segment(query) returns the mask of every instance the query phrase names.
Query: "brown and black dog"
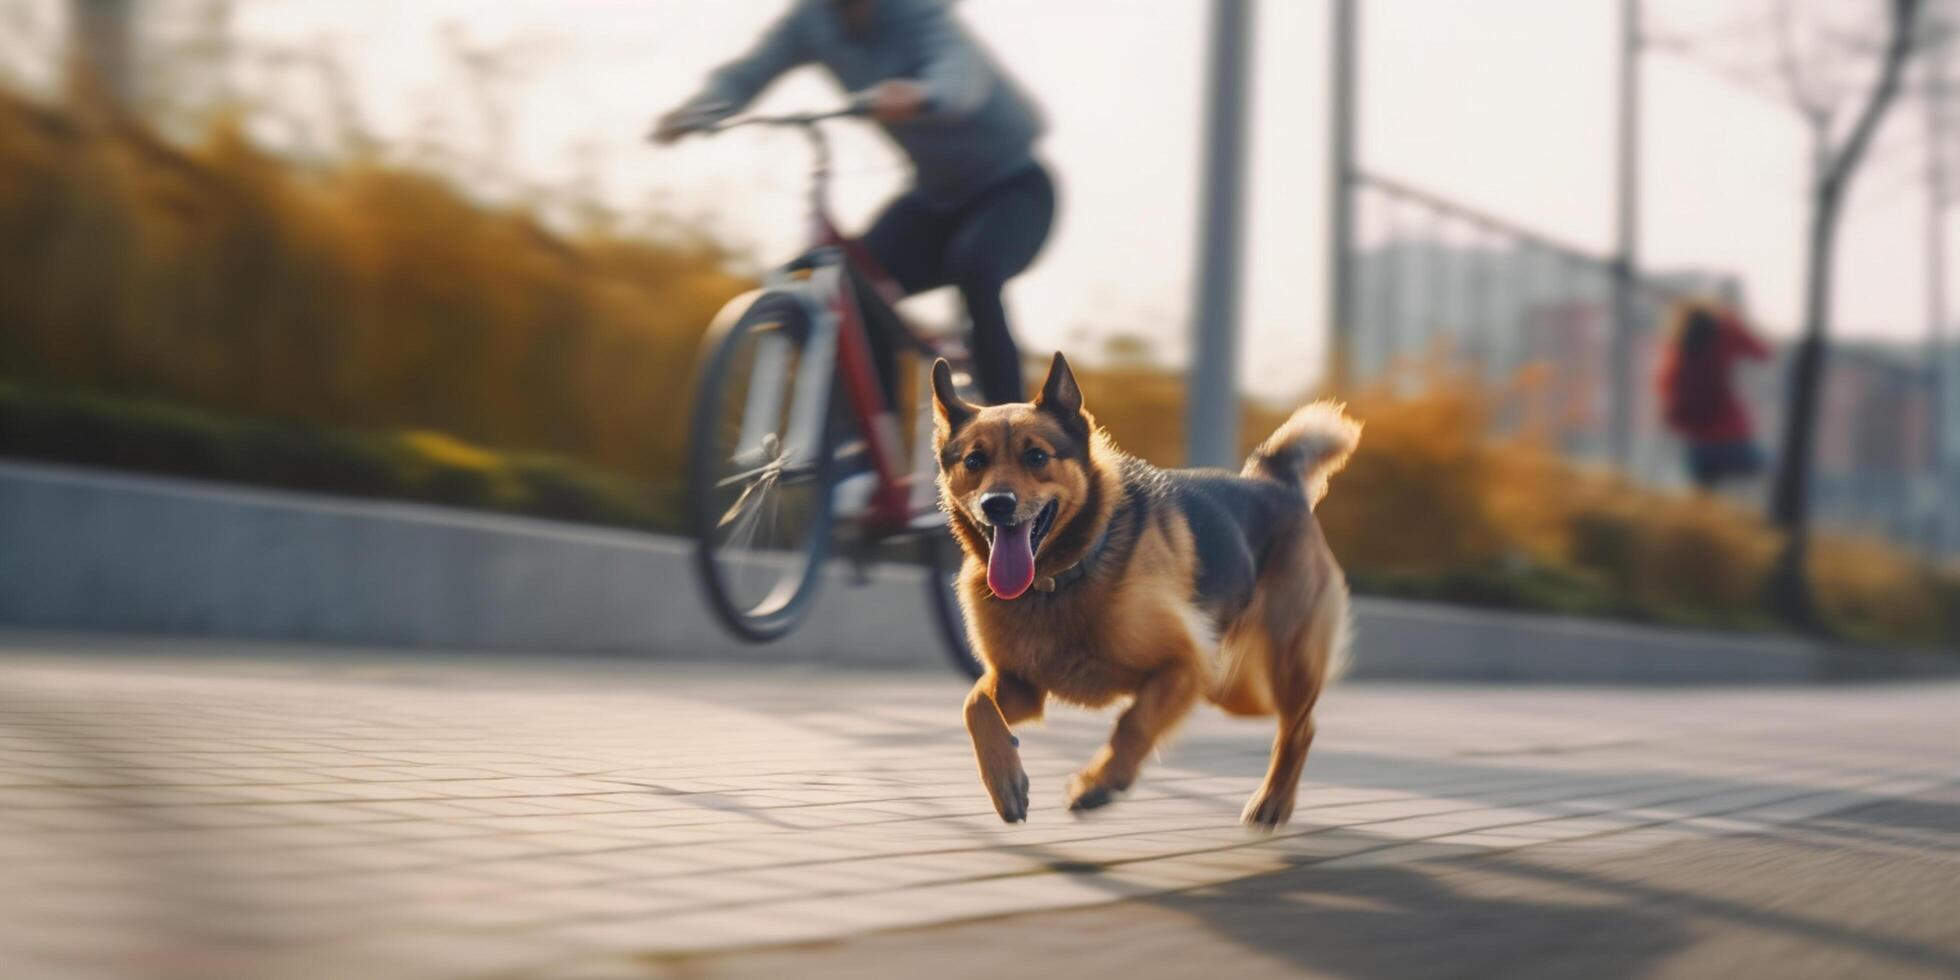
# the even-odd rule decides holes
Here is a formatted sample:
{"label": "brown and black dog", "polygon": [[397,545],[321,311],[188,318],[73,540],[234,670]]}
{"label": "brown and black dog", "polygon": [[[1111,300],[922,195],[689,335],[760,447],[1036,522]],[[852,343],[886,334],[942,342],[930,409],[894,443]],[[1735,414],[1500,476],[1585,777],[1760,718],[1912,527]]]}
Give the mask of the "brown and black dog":
{"label": "brown and black dog", "polygon": [[1032,402],[979,408],[960,399],[945,361],[933,370],[942,505],[966,554],[959,589],[971,636],[987,668],[965,702],[965,717],[984,784],[1004,821],[1026,819],[1029,787],[1009,725],[1040,717],[1048,697],[1095,708],[1132,695],[1110,741],[1067,787],[1071,811],[1102,807],[1132,785],[1152,748],[1202,696],[1234,714],[1278,714],[1279,726],[1267,776],[1242,815],[1247,824],[1275,828],[1289,819],[1314,730],[1314,703],[1345,657],[1348,633],[1347,585],[1312,513],[1328,482],[1359,443],[1360,427],[1333,402],[1301,408],[1251,455],[1242,471],[1160,469],[1119,451],[1088,413],[1068,362],[1058,352],[1039,396]]}

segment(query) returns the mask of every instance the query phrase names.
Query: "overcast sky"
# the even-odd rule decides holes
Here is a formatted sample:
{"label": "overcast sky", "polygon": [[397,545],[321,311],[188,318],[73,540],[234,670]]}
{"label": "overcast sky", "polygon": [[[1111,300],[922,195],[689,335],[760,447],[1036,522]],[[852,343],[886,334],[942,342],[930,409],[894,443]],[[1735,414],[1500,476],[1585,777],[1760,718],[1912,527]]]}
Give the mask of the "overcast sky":
{"label": "overcast sky", "polygon": [[[473,43],[535,39],[536,61],[513,98],[512,166],[544,179],[564,178],[580,144],[598,148],[607,196],[637,206],[656,195],[674,211],[711,216],[716,227],[769,259],[788,256],[800,240],[804,153],[793,135],[748,133],[656,151],[637,142],[652,115],[691,92],[702,73],[741,49],[787,0],[252,0],[239,4],[237,30],[249,40],[335,43],[355,76],[364,110],[384,133],[407,133],[432,105],[465,119],[453,67],[438,55],[441,25],[455,23]],[[1082,331],[1145,333],[1169,356],[1182,357],[1191,277],[1205,4],[1194,0],[964,0],[958,13],[1042,102],[1052,126],[1042,151],[1060,175],[1063,214],[1045,255],[1010,293],[1021,336],[1032,349],[1082,343]],[[1362,155],[1364,166],[1601,251],[1611,246],[1617,0],[1364,0]],[[1772,331],[1789,331],[1798,316],[1807,139],[1786,107],[1696,63],[1659,52],[1646,59],[1642,258],[1648,266],[1730,269],[1744,276],[1754,310]],[[1260,394],[1292,394],[1319,375],[1323,335],[1327,43],[1325,4],[1311,0],[1259,2],[1244,377]],[[1919,105],[1903,103],[1856,190],[1841,249],[1836,314],[1845,334],[1916,338],[1924,334]],[[1758,1],[1648,0],[1649,25],[1661,32],[1727,40],[1717,57],[1736,66],[1766,51],[1748,29]],[[857,224],[903,183],[904,167],[875,132],[861,126],[842,145],[840,211]],[[808,68],[773,88],[762,105],[778,109],[828,106],[836,97],[828,77]],[[1805,0],[1853,15],[1882,8],[1879,0]]]}

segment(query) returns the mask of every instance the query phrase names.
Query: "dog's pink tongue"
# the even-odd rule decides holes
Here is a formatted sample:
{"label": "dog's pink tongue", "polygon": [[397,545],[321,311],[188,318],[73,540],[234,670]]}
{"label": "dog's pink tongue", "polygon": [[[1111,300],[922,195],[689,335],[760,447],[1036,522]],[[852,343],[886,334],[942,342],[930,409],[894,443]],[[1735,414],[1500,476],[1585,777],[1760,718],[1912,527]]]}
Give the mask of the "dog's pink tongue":
{"label": "dog's pink tongue", "polygon": [[1034,560],[1031,544],[1032,521],[1024,521],[1012,526],[995,526],[988,565],[988,584],[992,592],[1001,599],[1016,599],[1029,588],[1034,578]]}

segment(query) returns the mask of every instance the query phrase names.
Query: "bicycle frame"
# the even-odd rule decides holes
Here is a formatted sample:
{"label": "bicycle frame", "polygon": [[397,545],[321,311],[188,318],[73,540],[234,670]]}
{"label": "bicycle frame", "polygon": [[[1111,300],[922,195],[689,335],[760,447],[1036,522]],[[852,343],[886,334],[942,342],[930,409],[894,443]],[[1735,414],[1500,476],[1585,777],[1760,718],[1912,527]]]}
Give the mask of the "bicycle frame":
{"label": "bicycle frame", "polygon": [[[815,156],[808,199],[810,244],[800,257],[769,276],[765,290],[796,294],[809,309],[812,335],[795,386],[792,429],[786,434],[791,462],[810,459],[822,451],[828,387],[822,373],[827,363],[844,387],[848,408],[864,438],[877,485],[864,523],[889,534],[927,523],[939,527],[934,480],[929,381],[921,374],[911,471],[900,469],[900,431],[895,407],[883,396],[866,324],[848,273],[853,270],[866,279],[882,301],[894,305],[905,294],[862,243],[841,233],[829,215],[830,149],[820,123],[856,112],[847,111],[786,117],[748,117],[713,126],[716,131],[750,125],[794,126],[806,134]],[[752,386],[737,446],[737,459],[746,453],[764,455],[763,430],[780,409],[780,385],[764,383]],[[929,357],[958,353],[956,345],[922,336],[900,317],[893,315],[902,335],[893,339]],[[764,344],[755,368],[774,382],[786,368],[787,345]]]}

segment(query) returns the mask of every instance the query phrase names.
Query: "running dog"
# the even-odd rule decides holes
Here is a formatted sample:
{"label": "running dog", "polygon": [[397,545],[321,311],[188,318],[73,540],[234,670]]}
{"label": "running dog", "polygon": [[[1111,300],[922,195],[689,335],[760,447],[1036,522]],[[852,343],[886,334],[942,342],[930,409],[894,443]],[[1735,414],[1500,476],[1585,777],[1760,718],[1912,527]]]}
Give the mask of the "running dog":
{"label": "running dog", "polygon": [[1349,616],[1346,583],[1312,511],[1359,441],[1361,427],[1336,403],[1323,401],[1301,408],[1252,454],[1238,475],[1222,470],[1163,470],[1121,452],[1087,412],[1069,363],[1059,352],[1035,401],[983,407],[962,400],[945,360],[932,368],[941,504],[966,555],[958,588],[972,639],[987,668],[964,704],[982,782],[1003,821],[1026,820],[1029,785],[1010,726],[1041,717],[1047,698],[1095,708],[1130,695],[1110,741],[1068,784],[1068,807],[1077,813],[1106,805],[1134,783],[1144,759],[1201,695],[1231,714],[1278,716],[1278,731],[1265,781],[1242,813],[1245,823],[1270,830],[1288,821],[1314,732],[1312,713],[1318,698],[1346,658]]}

